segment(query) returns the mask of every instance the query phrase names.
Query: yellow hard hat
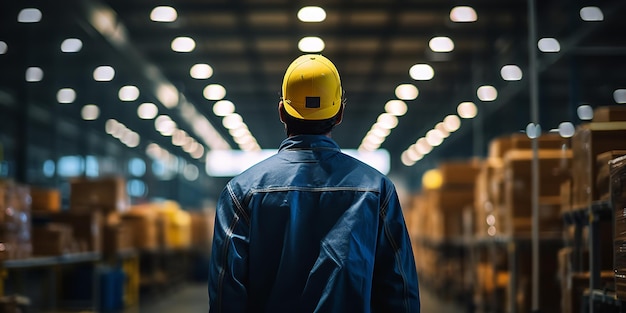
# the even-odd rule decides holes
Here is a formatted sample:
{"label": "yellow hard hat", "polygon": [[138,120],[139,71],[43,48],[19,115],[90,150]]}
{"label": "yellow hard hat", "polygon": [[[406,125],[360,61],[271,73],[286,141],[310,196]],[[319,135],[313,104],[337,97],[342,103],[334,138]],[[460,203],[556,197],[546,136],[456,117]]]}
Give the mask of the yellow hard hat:
{"label": "yellow hard hat", "polygon": [[316,54],[303,55],[294,60],[287,69],[284,76],[282,87],[283,104],[288,114],[299,119],[310,120],[322,120],[330,118],[337,114],[341,106],[342,91],[339,73],[333,63],[324,56]]}

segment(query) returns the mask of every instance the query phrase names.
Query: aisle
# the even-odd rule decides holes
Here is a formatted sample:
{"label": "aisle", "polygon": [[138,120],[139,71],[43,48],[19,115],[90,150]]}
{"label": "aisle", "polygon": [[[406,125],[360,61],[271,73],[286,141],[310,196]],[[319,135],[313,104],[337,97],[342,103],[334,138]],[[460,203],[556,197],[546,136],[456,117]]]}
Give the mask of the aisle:
{"label": "aisle", "polygon": [[[206,284],[190,284],[182,287],[173,293],[155,301],[144,305],[139,309],[139,313],[180,313],[207,312],[208,302],[207,288]],[[422,313],[429,313],[433,312],[442,313],[461,313],[466,311],[458,304],[454,303],[446,302],[440,299],[428,290],[422,288],[421,293]],[[124,313],[137,313],[137,310],[129,310]]]}

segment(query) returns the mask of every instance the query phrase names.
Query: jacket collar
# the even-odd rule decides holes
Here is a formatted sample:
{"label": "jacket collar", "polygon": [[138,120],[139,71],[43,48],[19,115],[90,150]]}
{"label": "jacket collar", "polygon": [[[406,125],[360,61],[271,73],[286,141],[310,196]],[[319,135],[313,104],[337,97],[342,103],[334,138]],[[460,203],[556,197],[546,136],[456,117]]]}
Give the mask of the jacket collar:
{"label": "jacket collar", "polygon": [[280,145],[279,151],[291,150],[310,149],[328,149],[335,150],[339,151],[340,149],[337,143],[332,139],[327,136],[323,135],[297,135],[286,138]]}

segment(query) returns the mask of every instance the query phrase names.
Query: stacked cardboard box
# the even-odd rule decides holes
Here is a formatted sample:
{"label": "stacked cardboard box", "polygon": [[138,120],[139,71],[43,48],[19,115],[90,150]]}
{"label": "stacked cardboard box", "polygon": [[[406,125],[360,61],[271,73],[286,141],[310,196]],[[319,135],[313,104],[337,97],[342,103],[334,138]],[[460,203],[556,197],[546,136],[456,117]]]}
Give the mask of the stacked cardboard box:
{"label": "stacked cardboard box", "polygon": [[614,264],[616,292],[618,299],[623,301],[626,300],[626,213],[626,156],[622,156],[610,162],[610,177],[611,203],[614,214],[613,224],[614,222]]}
{"label": "stacked cardboard box", "polygon": [[126,182],[124,178],[120,177],[103,177],[95,179],[81,178],[76,178],[70,181],[70,210],[76,212],[86,212],[99,211],[104,213],[119,212],[126,212],[130,205],[129,197],[126,192]]}
{"label": "stacked cardboard box", "polygon": [[191,236],[192,246],[199,249],[204,250],[210,250],[211,248],[214,229],[215,209],[211,208],[205,210],[197,211],[190,211],[191,223]]}
{"label": "stacked cardboard box", "polygon": [[613,105],[611,106],[604,106],[598,107],[594,110],[594,114],[592,122],[609,122],[622,121],[626,121],[626,106],[620,105]]}
{"label": "stacked cardboard box", "polygon": [[58,223],[47,223],[49,224],[38,226],[40,225],[35,225],[32,230],[32,235],[33,255],[38,256],[56,256],[74,252],[77,252],[76,242],[73,239],[73,231],[70,225]]}
{"label": "stacked cardboard box", "polygon": [[59,212],[61,209],[61,193],[59,189],[53,188],[47,188],[37,187],[31,186],[30,190],[30,194],[32,199],[32,211],[55,212]]}
{"label": "stacked cardboard box", "polygon": [[[504,156],[504,202],[501,208],[504,219],[503,224],[505,233],[511,235],[530,234],[532,215],[532,164],[534,156],[533,150],[511,150]],[[561,205],[560,195],[561,184],[568,179],[572,155],[571,150],[552,150],[544,149],[537,152],[539,170],[538,174],[539,188],[539,213],[540,231],[562,231]]]}
{"label": "stacked cardboard box", "polygon": [[158,226],[157,222],[158,218],[158,213],[155,207],[150,204],[133,205],[128,211],[121,215],[122,221],[123,224],[128,226],[132,234],[132,246],[141,250],[153,250],[159,248],[158,235]]}
{"label": "stacked cardboard box", "polygon": [[572,161],[572,203],[573,209],[580,209],[587,208],[591,203],[602,200],[600,192],[597,188],[596,182],[598,175],[599,167],[596,161],[599,154],[614,150],[626,150],[626,122],[602,122],[600,123],[588,123],[579,125],[572,139],[573,160]]}
{"label": "stacked cardboard box", "polygon": [[30,197],[29,186],[16,183],[12,181],[6,181],[0,180],[0,243],[3,247],[0,251],[0,260],[26,258],[32,255],[31,226],[31,201]]}

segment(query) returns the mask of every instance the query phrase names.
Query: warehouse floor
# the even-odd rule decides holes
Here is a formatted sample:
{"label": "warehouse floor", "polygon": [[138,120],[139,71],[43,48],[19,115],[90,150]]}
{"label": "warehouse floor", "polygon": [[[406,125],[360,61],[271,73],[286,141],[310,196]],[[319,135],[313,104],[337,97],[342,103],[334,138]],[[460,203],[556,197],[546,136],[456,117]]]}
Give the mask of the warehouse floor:
{"label": "warehouse floor", "polygon": [[[197,312],[207,312],[208,302],[207,288],[206,284],[187,284],[174,291],[169,295],[155,300],[148,303],[143,303],[140,309],[129,309],[124,313],[148,313],[169,313],[174,312],[178,313]],[[421,294],[422,312],[455,313],[461,313],[465,310],[458,304],[452,303],[442,300],[427,289],[420,289]]]}

